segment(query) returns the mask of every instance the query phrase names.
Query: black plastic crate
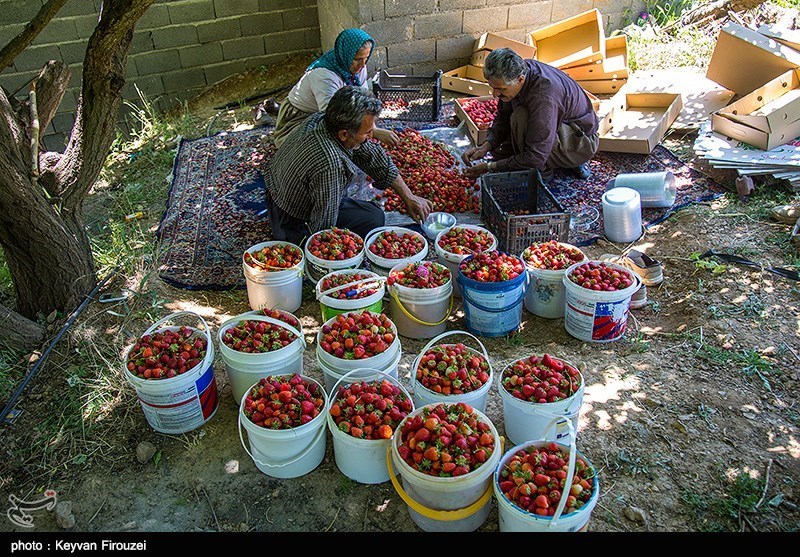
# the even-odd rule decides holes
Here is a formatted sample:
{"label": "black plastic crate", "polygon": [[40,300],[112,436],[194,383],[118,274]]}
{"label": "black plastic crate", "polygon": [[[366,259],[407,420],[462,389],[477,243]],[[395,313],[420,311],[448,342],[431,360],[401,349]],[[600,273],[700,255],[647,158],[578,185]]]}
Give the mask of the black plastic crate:
{"label": "black plastic crate", "polygon": [[[442,70],[437,71],[434,75],[428,77],[422,76],[390,75],[385,70],[381,70],[373,79],[373,93],[384,105],[380,118],[415,121],[438,121],[441,108],[441,84]],[[405,106],[392,106],[401,104]]]}
{"label": "black plastic crate", "polygon": [[518,171],[514,172],[484,174],[480,177],[482,206],[481,211],[482,220],[486,226],[498,238],[498,248],[502,251],[518,255],[532,243],[554,240],[567,243],[569,234],[570,213],[564,210],[544,183],[542,183],[537,172]]}

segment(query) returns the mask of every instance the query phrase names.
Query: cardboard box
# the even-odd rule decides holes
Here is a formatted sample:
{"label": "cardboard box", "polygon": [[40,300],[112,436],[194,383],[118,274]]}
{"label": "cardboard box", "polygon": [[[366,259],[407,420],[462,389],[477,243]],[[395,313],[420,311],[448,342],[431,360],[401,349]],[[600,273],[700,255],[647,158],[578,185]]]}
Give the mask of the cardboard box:
{"label": "cardboard box", "polygon": [[469,65],[460,67],[454,70],[444,73],[441,81],[442,89],[464,93],[471,95],[479,96],[492,95],[492,88],[486,82],[483,73],[483,68],[475,66]]}
{"label": "cardboard box", "polygon": [[488,133],[488,129],[484,130],[480,130],[477,125],[462,108],[461,102],[467,100],[480,100],[480,101],[492,99],[492,94],[487,96],[481,96],[469,99],[457,99],[454,104],[455,112],[458,118],[466,123],[467,130],[475,145],[480,146],[486,139]]}
{"label": "cardboard box", "polygon": [[784,144],[800,135],[800,68],[788,72],[774,79],[737,101],[712,114],[712,130],[727,136],[744,142],[764,150],[770,150]]}
{"label": "cardboard box", "polygon": [[626,83],[628,79],[621,79],[591,80],[582,80],[577,82],[584,90],[596,94],[615,94],[619,92]]}
{"label": "cardboard box", "polygon": [[588,97],[591,102],[593,109],[595,113],[599,112],[602,102],[600,99],[590,92],[589,91],[585,91]]}
{"label": "cardboard box", "polygon": [[536,47],[536,59],[553,66],[563,68],[593,63],[606,57],[605,33],[600,12],[596,8],[570,18],[557,22],[534,31],[529,34],[531,44]]}
{"label": "cardboard box", "polygon": [[746,95],[771,80],[790,70],[800,66],[800,53],[775,41],[757,32],[737,24],[728,22],[721,30],[706,72],[706,77],[739,95]]}
{"label": "cardboard box", "polygon": [[509,39],[499,35],[491,33],[485,33],[475,41],[473,47],[473,52],[485,50],[489,51],[500,48],[509,48],[518,54],[524,59],[533,59],[536,52],[536,47],[532,45]]}
{"label": "cardboard box", "polygon": [[603,80],[628,78],[627,50],[627,39],[625,35],[621,35],[614,37],[606,38],[606,58],[593,63],[563,69],[563,71],[576,80]]}
{"label": "cardboard box", "polygon": [[477,51],[473,52],[470,61],[470,65],[479,67],[483,67],[486,58],[491,51],[487,49]]}
{"label": "cardboard box", "polygon": [[623,91],[613,97],[610,111],[599,121],[599,150],[604,151],[649,154],[663,138],[682,108],[681,93],[631,93]]}

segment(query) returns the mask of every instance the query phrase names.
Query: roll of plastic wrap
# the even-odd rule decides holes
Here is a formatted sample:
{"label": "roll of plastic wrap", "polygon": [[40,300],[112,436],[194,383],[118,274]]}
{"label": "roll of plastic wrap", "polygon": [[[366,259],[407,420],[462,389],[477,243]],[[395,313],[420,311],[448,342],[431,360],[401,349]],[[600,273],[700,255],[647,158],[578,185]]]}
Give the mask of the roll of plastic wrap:
{"label": "roll of plastic wrap", "polygon": [[605,235],[611,241],[617,243],[627,243],[635,241],[640,237],[642,232],[641,199],[639,192],[633,189],[625,187],[616,187],[603,194],[602,199]]}
{"label": "roll of plastic wrap", "polygon": [[661,172],[620,174],[606,184],[606,191],[614,188],[623,187],[634,189],[640,194],[642,208],[659,207],[670,207],[675,203],[677,190],[674,175],[668,171]]}

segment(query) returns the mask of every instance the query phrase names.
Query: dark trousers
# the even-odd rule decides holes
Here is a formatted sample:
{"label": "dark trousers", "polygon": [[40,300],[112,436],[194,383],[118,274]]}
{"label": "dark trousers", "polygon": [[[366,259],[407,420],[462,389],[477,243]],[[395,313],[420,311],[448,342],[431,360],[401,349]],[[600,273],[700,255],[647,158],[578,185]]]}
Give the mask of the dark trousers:
{"label": "dark trousers", "polygon": [[[340,228],[347,228],[363,238],[372,230],[385,225],[385,212],[373,202],[356,200],[346,197],[340,203],[336,226]],[[314,231],[310,231],[307,224],[303,221],[283,211],[272,199],[267,190],[266,197],[270,224],[275,240],[287,241],[302,247],[305,241]]]}

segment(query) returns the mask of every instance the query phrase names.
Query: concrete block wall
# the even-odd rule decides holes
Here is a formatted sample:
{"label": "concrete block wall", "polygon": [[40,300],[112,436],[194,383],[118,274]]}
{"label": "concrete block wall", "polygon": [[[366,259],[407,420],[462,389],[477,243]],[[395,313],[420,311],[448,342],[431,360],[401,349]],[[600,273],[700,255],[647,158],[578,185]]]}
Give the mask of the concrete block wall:
{"label": "concrete block wall", "polygon": [[326,50],[331,48],[338,33],[345,28],[360,27],[369,33],[377,42],[368,66],[370,74],[380,68],[387,68],[396,73],[415,75],[429,75],[438,69],[448,71],[468,63],[471,56],[474,40],[485,32],[492,32],[524,43],[527,34],[536,29],[595,8],[602,14],[607,35],[624,24],[625,18],[644,9],[644,0],[318,0],[318,4],[322,48]]}
{"label": "concrete block wall", "polygon": [[[320,25],[316,0],[157,0],[137,23],[128,59],[124,97],[134,102],[138,100],[137,87],[162,110],[197,94],[205,88],[235,74],[264,65],[279,62],[291,54],[318,50],[320,46]],[[80,88],[81,70],[87,42],[97,23],[101,0],[69,0],[30,46],[14,60],[14,64],[0,73],[0,86],[19,96],[27,94],[27,84],[38,74],[44,63],[52,59],[61,60],[71,67],[73,75],[59,112],[45,132],[45,148],[59,150],[71,129]],[[0,48],[16,36],[37,13],[46,0],[0,0]],[[125,118],[128,107],[122,106],[119,123],[124,132],[130,124]]]}

